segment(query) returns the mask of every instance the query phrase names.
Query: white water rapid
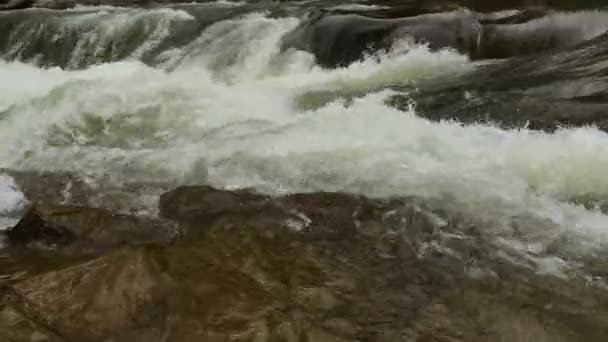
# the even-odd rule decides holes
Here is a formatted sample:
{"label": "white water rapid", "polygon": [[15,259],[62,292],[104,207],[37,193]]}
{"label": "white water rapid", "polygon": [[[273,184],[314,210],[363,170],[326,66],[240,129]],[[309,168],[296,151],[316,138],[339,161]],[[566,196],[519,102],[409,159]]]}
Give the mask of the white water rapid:
{"label": "white water rapid", "polygon": [[[187,12],[175,9],[151,10],[124,10],[124,15],[107,15],[120,9],[76,10],[65,25],[75,25],[86,18],[89,28],[71,58],[76,61],[86,58],[88,44],[107,46],[113,37],[151,15],[162,16],[165,23],[148,31],[147,39],[122,61],[89,66],[78,70],[40,67],[30,63],[0,61],[0,164],[1,168],[57,172],[68,171],[97,182],[109,182],[119,187],[130,182],[201,183],[230,188],[252,187],[270,194],[321,191],[340,191],[377,197],[412,196],[432,200],[446,208],[458,212],[499,235],[518,229],[524,240],[500,240],[532,254],[540,254],[552,241],[568,235],[578,253],[594,253],[608,244],[608,216],[596,208],[574,204],[573,199],[585,196],[600,201],[608,197],[608,135],[593,127],[565,128],[550,134],[526,129],[508,130],[486,125],[463,125],[457,122],[432,122],[417,116],[414,107],[407,113],[387,106],[384,101],[395,91],[387,87],[409,86],[429,77],[466,71],[475,66],[465,57],[449,50],[432,52],[423,46],[400,45],[391,53],[365,60],[342,69],[328,70],[317,67],[311,54],[280,50],[280,38],[299,24],[296,18],[270,18],[263,13],[249,14],[210,25],[188,44],[162,52],[155,59],[155,68],[140,62],[139,58],[158,46],[173,24],[193,20]],[[22,200],[9,179],[0,178],[0,211]],[[362,94],[353,100],[336,99],[316,105],[306,105],[307,95],[320,92]],[[128,204],[145,207],[149,202]]]}

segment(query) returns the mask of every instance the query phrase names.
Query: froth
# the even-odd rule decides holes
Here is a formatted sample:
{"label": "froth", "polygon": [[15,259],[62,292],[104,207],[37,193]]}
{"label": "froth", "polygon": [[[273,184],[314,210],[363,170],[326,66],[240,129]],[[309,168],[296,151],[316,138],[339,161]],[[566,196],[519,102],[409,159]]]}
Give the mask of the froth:
{"label": "froth", "polygon": [[15,213],[17,213],[23,209],[27,202],[25,196],[18,189],[13,179],[5,175],[0,174],[0,230],[5,229],[13,225],[15,221],[13,217]]}
{"label": "froth", "polygon": [[[82,71],[41,70],[14,63],[0,63],[0,74],[20,67],[42,82],[24,86],[15,98],[3,97],[5,112],[0,124],[0,144],[12,147],[1,155],[2,166],[32,170],[76,171],[107,182],[150,181],[182,184],[186,182],[206,183],[227,188],[252,187],[273,194],[305,191],[343,191],[377,197],[416,195],[462,215],[509,242],[515,232],[544,248],[564,235],[575,238],[579,251],[592,250],[608,243],[608,217],[598,210],[576,205],[574,199],[583,195],[602,200],[608,196],[608,135],[592,127],[562,129],[552,134],[527,130],[506,130],[487,125],[463,125],[455,121],[434,122],[418,117],[414,111],[403,112],[385,105],[392,92],[381,89],[413,83],[423,78],[472,67],[466,58],[452,51],[431,52],[424,46],[405,45],[342,69],[327,70],[317,67],[309,54],[279,50],[281,35],[298,24],[294,18],[271,19],[255,14],[211,26],[194,43],[175,53],[171,72],[151,68],[135,61],[101,65]],[[326,104],[307,110],[297,105],[300,98],[311,91],[368,93],[353,100],[330,99]]]}

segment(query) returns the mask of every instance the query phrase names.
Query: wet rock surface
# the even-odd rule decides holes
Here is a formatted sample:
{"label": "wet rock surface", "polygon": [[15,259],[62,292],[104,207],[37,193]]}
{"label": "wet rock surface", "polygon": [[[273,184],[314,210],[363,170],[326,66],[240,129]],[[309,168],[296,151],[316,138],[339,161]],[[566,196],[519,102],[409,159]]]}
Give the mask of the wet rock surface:
{"label": "wet rock surface", "polygon": [[[1,275],[10,271],[0,256],[0,340],[7,341],[343,341],[602,341],[608,333],[608,296],[599,288],[550,276],[543,276],[492,259],[481,241],[448,244],[452,248],[427,248],[448,226],[441,225],[412,200],[374,200],[350,195],[329,193],[299,194],[273,198],[247,191],[225,191],[203,186],[180,187],[160,197],[160,215],[179,226],[179,234],[159,237],[154,224],[141,218],[112,215],[100,209],[42,206],[31,209],[9,235],[8,248],[29,246],[12,262],[26,268],[39,263],[38,271],[3,281]],[[471,273],[471,265],[457,255],[469,252],[477,261],[478,271]],[[91,246],[103,246],[91,255]],[[54,243],[54,249],[41,248]]]}
{"label": "wet rock surface", "polygon": [[113,213],[103,209],[95,209],[79,207],[44,205],[31,206],[17,225],[5,233],[7,238],[6,242],[11,246],[40,250],[49,250],[69,254],[76,254],[80,255],[95,254],[127,245],[156,243],[160,244],[169,243],[178,235],[177,229],[172,223],[151,219],[141,218]]}
{"label": "wet rock surface", "polygon": [[[599,12],[581,12],[577,14],[556,14],[540,8],[529,8],[522,10],[516,10],[488,13],[481,13],[463,9],[401,17],[370,17],[363,13],[343,13],[326,10],[314,12],[297,28],[284,38],[284,46],[308,51],[314,54],[319,64],[329,68],[348,65],[378,51],[390,50],[395,42],[408,41],[425,44],[432,50],[450,48],[467,55],[472,59],[499,59],[543,53],[571,47],[590,39],[606,31],[608,26],[604,23],[608,17]],[[597,21],[597,25],[588,23]]]}
{"label": "wet rock surface", "polygon": [[[606,114],[608,93],[608,85],[605,80],[606,69],[604,63],[608,50],[608,35],[604,34],[590,41],[558,53],[551,52],[531,57],[523,57],[499,63],[489,64],[459,78],[450,80],[437,80],[421,86],[417,93],[412,93],[415,100],[418,114],[435,120],[444,119],[455,119],[464,123],[475,123],[479,122],[492,123],[506,128],[525,127],[532,129],[551,131],[563,127],[596,126],[604,131],[608,129],[608,118]],[[401,108],[406,108],[412,102],[410,97],[396,96],[391,102]]]}

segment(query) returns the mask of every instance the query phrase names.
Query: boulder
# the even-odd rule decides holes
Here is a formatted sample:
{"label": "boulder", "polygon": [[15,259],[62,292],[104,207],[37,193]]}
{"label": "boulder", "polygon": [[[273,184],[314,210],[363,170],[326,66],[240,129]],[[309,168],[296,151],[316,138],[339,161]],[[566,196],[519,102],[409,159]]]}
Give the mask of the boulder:
{"label": "boulder", "polygon": [[428,45],[433,50],[449,48],[468,55],[472,60],[506,58],[556,51],[574,46],[593,38],[608,30],[608,15],[601,12],[552,13],[543,9],[529,9],[489,13],[479,13],[461,9],[448,12],[430,13],[411,17],[387,18],[379,18],[356,14],[347,14],[324,11],[313,12],[299,27],[284,37],[283,47],[304,50],[314,54],[318,63],[325,67],[343,67],[374,53],[391,49],[396,42],[401,41]]}
{"label": "boulder", "polygon": [[603,130],[608,130],[608,84],[602,75],[607,72],[604,61],[608,51],[608,34],[603,34],[590,41],[556,53],[552,51],[535,56],[518,58],[511,60],[484,66],[464,75],[450,79],[437,79],[425,84],[419,84],[419,90],[407,96],[395,96],[390,103],[406,110],[414,99],[417,114],[434,120],[454,119],[464,123],[487,122],[507,128],[526,128],[553,131],[561,127],[575,127],[593,125]]}
{"label": "boulder", "polygon": [[[414,199],[372,200],[356,196],[329,193],[299,194],[273,198],[247,191],[225,191],[203,186],[180,187],[164,195],[160,204],[161,213],[187,230],[171,244],[158,243],[123,245],[91,258],[63,267],[36,274],[0,287],[0,340],[13,342],[30,341],[159,341],[197,342],[202,341],[429,341],[444,342],[467,341],[602,341],[608,332],[607,297],[604,290],[558,278],[538,275],[525,268],[493,260],[483,241],[462,241],[447,248],[428,249],[429,241],[440,238],[442,230],[456,229],[455,222],[442,226]],[[470,274],[466,260],[458,256],[466,252],[476,256],[479,267],[490,267],[491,271]],[[71,228],[77,242],[80,230],[63,223],[64,228]],[[121,222],[106,220],[104,226],[111,227]]]}
{"label": "boulder", "polygon": [[317,63],[325,67],[346,66],[362,58],[367,54],[371,54],[377,51],[390,49],[395,41],[402,39],[414,42],[427,43],[432,49],[453,48],[468,54],[474,54],[477,49],[477,42],[481,32],[480,25],[471,11],[453,11],[455,12],[425,14],[413,17],[384,19],[385,18],[372,18],[357,14],[334,14],[330,12],[322,12],[314,13],[297,28],[283,38],[283,48],[293,48],[308,51],[315,55]]}
{"label": "boulder", "polygon": [[21,248],[57,252],[68,255],[82,255],[97,254],[126,245],[151,244],[163,244],[170,243],[177,237],[178,232],[174,224],[160,220],[144,218],[120,214],[116,214],[104,209],[99,209],[57,205],[43,205],[39,204],[31,207],[17,225],[5,232],[7,245],[11,248],[17,249]]}

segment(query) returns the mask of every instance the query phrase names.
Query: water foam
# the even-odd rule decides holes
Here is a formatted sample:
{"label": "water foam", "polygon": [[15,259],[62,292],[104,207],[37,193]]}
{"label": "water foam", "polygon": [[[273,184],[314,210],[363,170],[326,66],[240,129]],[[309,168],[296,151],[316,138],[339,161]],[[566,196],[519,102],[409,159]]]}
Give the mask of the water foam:
{"label": "water foam", "polygon": [[20,192],[13,179],[0,173],[0,231],[13,226],[16,222],[16,220],[13,215],[21,211],[27,203],[25,196]]}
{"label": "water foam", "polygon": [[387,6],[373,5],[360,4],[355,3],[351,4],[345,4],[333,6],[329,7],[328,10],[334,10],[355,11],[365,11],[382,9],[386,9],[391,8]]}
{"label": "water foam", "polygon": [[[6,26],[8,36],[5,50],[0,57],[9,60],[18,60],[40,65],[59,65],[73,69],[93,64],[124,59],[141,59],[156,48],[186,22],[193,22],[195,18],[183,10],[167,8],[144,10],[106,6],[78,8],[64,14],[62,12],[50,11],[36,13],[11,25]],[[40,49],[53,51],[42,55]],[[16,18],[6,17],[7,22]]]}
{"label": "water foam", "polygon": [[[242,18],[213,25],[190,45],[176,52],[169,71],[152,68],[135,61],[106,64],[79,71],[44,70],[18,63],[0,63],[0,85],[8,90],[6,95],[0,94],[4,110],[0,122],[0,144],[11,147],[0,152],[1,166],[28,170],[75,171],[105,182],[147,181],[181,183],[207,183],[228,188],[251,187],[273,194],[307,191],[344,191],[378,197],[415,195],[433,201],[443,208],[461,214],[515,246],[516,235],[538,254],[565,236],[575,240],[574,249],[591,253],[608,243],[608,217],[599,210],[575,204],[570,199],[583,196],[601,199],[608,197],[608,180],[603,175],[608,169],[608,135],[592,127],[562,129],[552,134],[527,130],[506,130],[486,125],[462,125],[457,122],[432,122],[417,116],[415,111],[401,112],[384,104],[391,92],[382,88],[415,82],[420,79],[472,67],[466,58],[452,51],[431,52],[424,46],[405,46],[342,69],[327,70],[317,67],[308,53],[278,50],[282,34],[298,24],[294,18],[270,19],[256,13]],[[361,91],[368,94],[350,101],[337,99],[309,111],[296,105],[303,94],[314,91]],[[12,91],[7,83],[19,73],[27,73],[31,83],[18,84]],[[545,272],[557,272],[556,259],[538,259]]]}
{"label": "water foam", "polygon": [[[591,39],[605,33],[608,29],[608,11],[594,10],[592,11],[564,12],[553,13],[554,14],[536,19],[526,23],[511,26],[511,30],[515,32],[534,34],[534,32],[541,32],[546,30],[552,32],[553,38],[561,38],[568,37],[575,43]],[[557,33],[562,37],[556,37]]]}

